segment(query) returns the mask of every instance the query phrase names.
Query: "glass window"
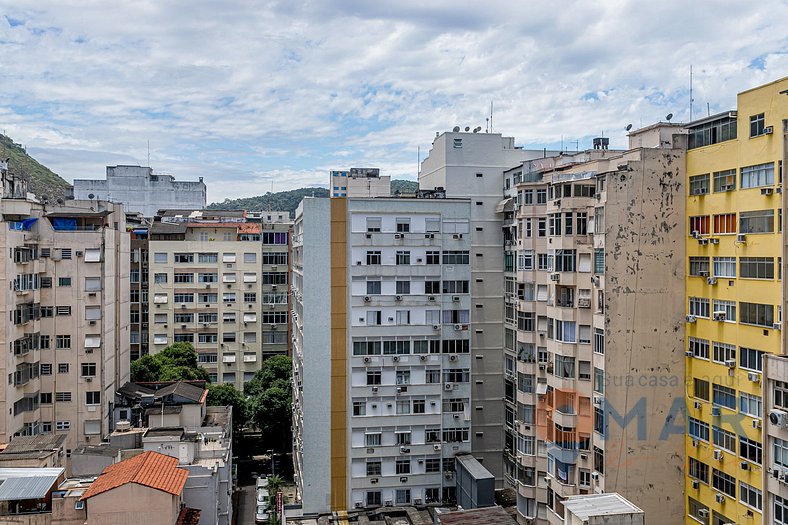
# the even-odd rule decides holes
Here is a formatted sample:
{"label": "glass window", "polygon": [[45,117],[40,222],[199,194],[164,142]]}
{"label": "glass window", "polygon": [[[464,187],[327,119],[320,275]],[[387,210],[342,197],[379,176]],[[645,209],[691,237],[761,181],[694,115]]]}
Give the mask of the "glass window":
{"label": "glass window", "polygon": [[774,162],[744,167],[741,168],[741,188],[743,189],[774,185]]}

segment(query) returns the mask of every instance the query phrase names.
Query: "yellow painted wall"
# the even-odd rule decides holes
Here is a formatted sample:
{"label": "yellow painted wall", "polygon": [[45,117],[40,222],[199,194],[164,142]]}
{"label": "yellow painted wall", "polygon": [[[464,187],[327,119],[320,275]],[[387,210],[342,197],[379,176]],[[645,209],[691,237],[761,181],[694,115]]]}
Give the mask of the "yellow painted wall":
{"label": "yellow painted wall", "polygon": [[[777,306],[782,304],[782,284],[778,278],[778,262],[782,254],[783,237],[778,225],[783,195],[775,193],[768,196],[761,194],[760,188],[741,189],[741,167],[774,161],[775,187],[782,186],[778,163],[783,157],[782,120],[788,118],[788,96],[779,92],[788,89],[788,77],[778,81],[738,94],[737,139],[690,150],[687,155],[687,185],[691,176],[736,168],[736,191],[713,193],[713,177],[710,181],[710,193],[702,196],[688,195],[687,217],[736,212],[738,229],[738,212],[773,209],[775,216],[775,234],[748,234],[745,243],[736,242],[736,235],[711,235],[719,239],[719,244],[701,246],[693,237],[687,237],[687,269],[691,256],[708,256],[713,272],[713,256],[737,257],[737,279],[720,278],[715,286],[707,284],[705,278],[688,276],[686,280],[687,297],[703,297],[713,299],[737,301],[737,317],[740,313],[739,301],[775,305],[775,322],[778,316]],[[724,365],[696,358],[687,358],[687,414],[708,423],[710,427],[715,424],[761,442],[761,429],[752,428],[752,418],[722,408],[723,418],[711,416],[712,402],[703,402],[700,409],[694,408],[693,377],[703,377],[711,383],[718,383],[735,389],[738,395],[743,392],[761,396],[761,383],[750,381],[746,371],[738,367],[740,346],[776,353],[781,351],[781,332],[773,329],[702,319],[686,324],[686,338],[695,337],[710,340],[710,359],[713,355],[712,342],[717,341],[737,346],[737,367],[731,371]],[[761,515],[740,502],[739,481],[762,489],[762,467],[754,465],[750,471],[741,469],[742,457],[725,451],[723,461],[715,461],[711,442],[693,446],[691,438],[687,437],[686,491],[688,495],[736,523],[760,523]],[[775,280],[740,279],[738,257],[773,257],[775,261]],[[715,502],[716,491],[711,486],[712,468],[721,470],[737,479],[736,502],[729,498],[722,504]],[[709,466],[709,486],[701,483],[699,489],[693,489],[689,471],[689,457],[697,458]],[[765,112],[765,125],[775,127],[772,134],[750,138],[750,116]],[[687,516],[686,523],[698,524]]]}
{"label": "yellow painted wall", "polygon": [[331,199],[330,205],[331,221],[331,328],[331,505],[331,511],[346,510],[349,506],[347,484],[347,449],[348,445],[347,432],[347,350],[346,346],[347,334],[347,199]]}

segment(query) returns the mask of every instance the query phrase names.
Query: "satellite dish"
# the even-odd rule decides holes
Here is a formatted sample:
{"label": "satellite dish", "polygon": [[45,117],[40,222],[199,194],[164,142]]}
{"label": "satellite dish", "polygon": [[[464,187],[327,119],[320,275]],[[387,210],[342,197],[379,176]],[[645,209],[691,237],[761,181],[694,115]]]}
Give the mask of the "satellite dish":
{"label": "satellite dish", "polygon": [[454,132],[458,132],[460,131],[460,127],[459,126],[455,126],[452,131]]}
{"label": "satellite dish", "polygon": [[464,130],[465,132],[469,132],[470,131],[470,127],[468,126],[466,126]]}
{"label": "satellite dish", "polygon": [[479,126],[473,129],[473,133],[477,133],[481,130],[481,126]]}
{"label": "satellite dish", "polygon": [[49,196],[45,194],[41,196],[42,201],[47,201],[49,200]]}
{"label": "satellite dish", "polygon": [[630,131],[631,130],[633,126],[632,124],[628,124],[625,129],[626,131]]}
{"label": "satellite dish", "polygon": [[673,115],[674,114],[670,113],[666,116],[666,119],[669,123],[673,117]]}
{"label": "satellite dish", "polygon": [[60,205],[64,205],[64,199],[60,198],[59,198],[55,201]]}
{"label": "satellite dish", "polygon": [[91,200],[94,199],[95,195],[93,193],[89,193],[91,194],[88,194],[88,198]]}

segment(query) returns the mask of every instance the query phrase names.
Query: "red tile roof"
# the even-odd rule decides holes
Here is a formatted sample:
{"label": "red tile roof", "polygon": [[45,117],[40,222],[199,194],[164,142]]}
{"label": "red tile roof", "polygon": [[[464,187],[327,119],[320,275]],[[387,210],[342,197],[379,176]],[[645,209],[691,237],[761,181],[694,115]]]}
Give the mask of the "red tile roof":
{"label": "red tile roof", "polygon": [[135,483],[175,495],[181,495],[188,476],[188,471],[178,467],[178,459],[152,451],[148,451],[134,457],[106,467],[102,473],[91,485],[80,500],[84,500],[129,483]]}

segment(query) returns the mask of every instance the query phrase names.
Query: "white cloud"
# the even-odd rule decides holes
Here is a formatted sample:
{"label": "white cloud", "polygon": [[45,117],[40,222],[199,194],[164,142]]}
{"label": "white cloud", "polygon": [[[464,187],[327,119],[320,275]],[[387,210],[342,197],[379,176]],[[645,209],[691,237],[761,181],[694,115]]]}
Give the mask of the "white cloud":
{"label": "white cloud", "polygon": [[495,101],[494,129],[517,137],[517,143],[534,147],[578,140],[584,148],[589,138],[604,132],[616,147],[624,144],[623,126],[651,123],[671,111],[679,121],[688,119],[688,72],[694,64],[695,114],[731,108],[737,92],[783,76],[788,69],[788,1],[765,0],[756,5],[731,0],[646,3],[634,1],[582,2],[425,1],[371,2],[356,0],[237,2],[70,2],[40,1],[30,7],[0,0],[3,88],[0,92],[0,121],[7,133],[68,179],[103,176],[105,164],[146,163],[148,139],[153,168],[186,179],[205,177],[211,200],[258,194],[302,185],[326,184],[328,168],[362,164],[377,166],[396,176],[415,177],[417,146],[425,155],[435,131],[485,124],[490,101]]}

